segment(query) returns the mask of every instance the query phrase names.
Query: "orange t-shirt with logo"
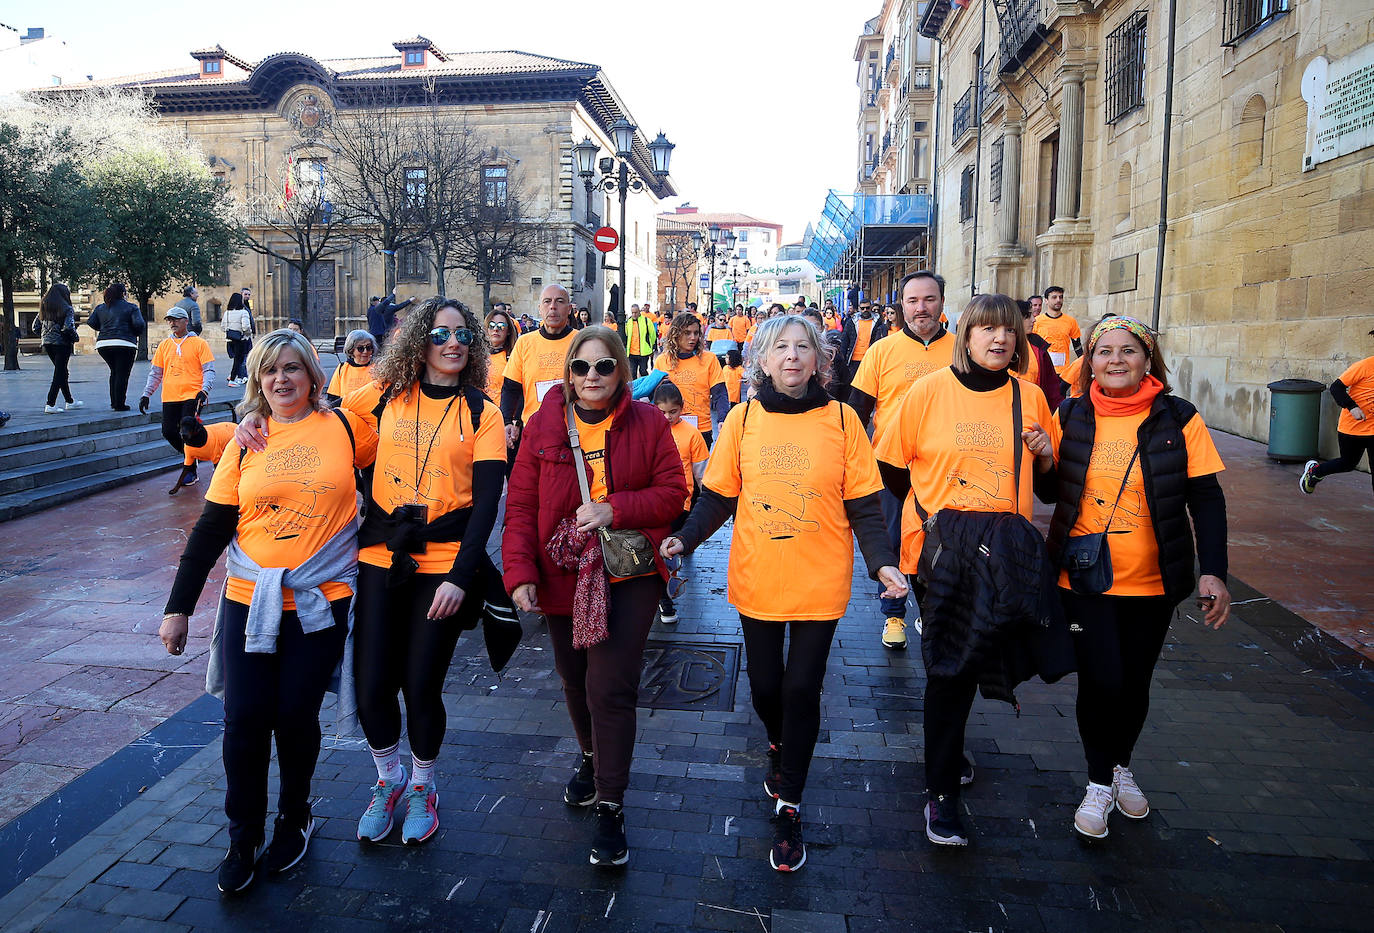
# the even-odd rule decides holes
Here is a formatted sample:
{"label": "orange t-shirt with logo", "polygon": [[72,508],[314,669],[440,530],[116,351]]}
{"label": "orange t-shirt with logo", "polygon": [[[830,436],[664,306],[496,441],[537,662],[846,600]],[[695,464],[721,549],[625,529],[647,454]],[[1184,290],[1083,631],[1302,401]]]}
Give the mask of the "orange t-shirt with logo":
{"label": "orange t-shirt with logo", "polygon": [[948,367],[919,380],[905,396],[889,430],[876,440],[877,457],[884,462],[909,471],[912,489],[902,509],[901,571],[914,575],[925,535],[914,502],[917,497],[929,516],[944,508],[972,511],[1018,512],[1028,519],[1032,518],[1035,456],[1023,448],[1018,490],[1013,485],[1015,445],[1024,445],[1019,432],[1037,423],[1047,431],[1057,453],[1059,431],[1040,388],[1020,382],[1022,425],[1012,430],[1012,382],[992,391],[976,392],[964,387]]}
{"label": "orange t-shirt with logo", "polygon": [[1078,385],[1085,357],[1079,356],[1065,367],[1060,373],[1061,377],[1068,385],[1068,397],[1078,397],[1082,395]]}
{"label": "orange t-shirt with logo", "polygon": [[185,465],[189,466],[196,462],[218,463],[228,443],[233,437],[237,425],[232,421],[210,423],[204,425],[207,436],[205,444],[199,446],[185,445]]}
{"label": "orange t-shirt with logo", "polygon": [[1342,373],[1339,379],[1346,387],[1351,398],[1365,414],[1365,420],[1357,421],[1346,409],[1342,409],[1338,422],[1337,430],[1341,433],[1359,436],[1374,436],[1374,355],[1355,363]]}
{"label": "orange t-shirt with logo", "polygon": [[[219,462],[206,495],[207,501],[239,508],[237,539],[245,554],[260,566],[293,569],[305,562],[358,515],[354,468],[369,465],[375,456],[377,441],[373,430],[352,412],[343,412],[352,429],[356,452],[335,412],[316,412],[301,421],[287,424],[270,419],[268,446],[264,452],[247,451],[240,460],[238,442],[230,440]],[[255,584],[229,577],[226,588],[227,599],[250,605]],[[319,587],[330,602],[353,593],[345,582],[328,582]],[[283,590],[283,609],[295,609],[294,593]]]}
{"label": "orange t-shirt with logo", "polygon": [[821,408],[798,414],[771,413],[755,402],[735,407],[726,418],[704,475],[703,484],[726,498],[738,498],[728,568],[728,599],[743,616],[769,621],[826,620],[842,618],[849,601],[853,571],[853,536],[843,503],[878,492],[883,487],[868,437],[855,412],[844,403],[833,401]]}
{"label": "orange t-shirt with logo", "polygon": [[555,340],[546,337],[540,328],[521,337],[511,351],[503,377],[520,384],[524,393],[524,403],[520,421],[527,422],[538,409],[544,396],[549,390],[562,386],[565,364],[574,331],[570,329],[566,335]]}
{"label": "orange t-shirt with logo", "polygon": [[509,354],[506,350],[492,352],[489,357],[488,383],[486,391],[488,398],[499,404],[501,389],[504,381],[506,368]]}
{"label": "orange t-shirt with logo", "polygon": [[688,495],[684,503],[684,511],[689,511],[691,504],[691,491],[695,488],[694,469],[695,464],[706,463],[709,457],[709,451],[701,434],[686,422],[680,420],[670,426],[670,431],[682,462]]}
{"label": "orange t-shirt with logo", "polygon": [[[381,413],[380,423],[375,423],[372,414],[384,388],[375,382],[345,397],[342,407],[375,428],[379,438],[371,489],[372,500],[389,513],[408,503],[425,504],[429,523],[449,513],[472,505],[473,463],[480,461],[507,461],[504,427],[499,408],[484,399],[477,432],[473,433],[471,413],[462,394],[438,398],[425,394],[417,384],[407,393],[391,399]],[[460,549],[460,542],[428,542],[424,553],[413,554],[419,573],[441,575],[449,573]],[[383,542],[361,549],[359,561],[382,568],[391,566],[392,554]]]}
{"label": "orange t-shirt with logo", "polygon": [[727,390],[728,400],[733,404],[741,402],[741,386],[743,379],[743,367],[737,367],[725,366],[722,371]]}
{"label": "orange t-shirt with logo", "polygon": [[854,320],[856,335],[856,339],[851,357],[851,361],[857,362],[862,361],[872,341],[873,321],[858,318]]}
{"label": "orange t-shirt with logo", "polygon": [[594,424],[584,420],[574,407],[575,421],[579,437],[579,445],[582,450],[584,459],[591,472],[589,491],[591,499],[597,502],[605,501],[608,496],[608,487],[606,453],[606,435],[613,422],[613,414]]}
{"label": "orange t-shirt with logo", "polygon": [[927,345],[900,332],[872,344],[861,361],[851,385],[876,400],[874,411],[875,441],[882,435],[893,420],[907,390],[921,377],[950,365],[954,338],[947,331]]}
{"label": "orange t-shirt with logo", "polygon": [[687,359],[675,359],[676,355],[666,351],[656,358],[654,367],[667,373],[667,377],[682,393],[684,400],[682,411],[683,419],[694,420],[696,429],[704,433],[711,431],[710,393],[713,386],[724,384],[725,380],[718,358],[710,352],[701,352]]}
{"label": "orange t-shirt with logo", "polygon": [[[1165,593],[1158,557],[1158,546],[1145,494],[1144,476],[1138,457],[1123,488],[1121,484],[1138,442],[1138,429],[1150,413],[1148,409],[1134,415],[1115,417],[1096,415],[1094,443],[1077,520],[1070,535],[1096,534],[1107,530],[1114,582],[1105,594],[1116,596],[1157,596]],[[1218,473],[1226,468],[1200,415],[1196,415],[1182,428],[1188,457],[1187,476],[1193,478]],[[1060,570],[1059,587],[1071,588],[1067,572]],[[1112,509],[1120,490],[1121,496],[1113,516]]]}
{"label": "orange t-shirt with logo", "polygon": [[372,366],[356,366],[345,360],[333,371],[326,394],[342,398],[373,381]]}
{"label": "orange t-shirt with logo", "polygon": [[158,343],[151,365],[162,368],[161,399],[164,403],[186,401],[194,398],[201,391],[204,384],[203,364],[213,362],[214,356],[209,344],[201,337],[192,333],[179,340],[169,336]]}
{"label": "orange t-shirt with logo", "polygon": [[748,337],[752,324],[749,318],[744,315],[735,315],[730,318],[729,323],[729,327],[733,339],[737,342],[743,343]]}
{"label": "orange t-shirt with logo", "polygon": [[1052,317],[1047,313],[1042,313],[1037,318],[1033,326],[1033,332],[1041,336],[1048,342],[1051,360],[1057,372],[1062,372],[1068,361],[1068,355],[1073,341],[1082,339],[1079,325],[1075,318],[1065,312],[1056,317]]}

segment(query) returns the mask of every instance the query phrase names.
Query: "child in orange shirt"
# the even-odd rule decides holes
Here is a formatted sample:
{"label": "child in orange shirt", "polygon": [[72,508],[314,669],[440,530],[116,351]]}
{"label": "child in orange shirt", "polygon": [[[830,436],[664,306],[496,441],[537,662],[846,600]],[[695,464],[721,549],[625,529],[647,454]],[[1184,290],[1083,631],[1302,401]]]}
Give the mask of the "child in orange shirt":
{"label": "child in orange shirt", "polygon": [[744,378],[742,354],[740,350],[728,350],[725,356],[725,364],[723,371],[729,401],[731,408],[742,401],[742,385]]}
{"label": "child in orange shirt", "polygon": [[[666,380],[659,383],[652,396],[652,403],[662,411],[670,426],[672,436],[680,455],[689,494],[684,503],[683,512],[671,523],[671,530],[675,532],[683,526],[698,492],[709,454],[706,444],[700,432],[680,418],[684,401],[681,391],[670,381]],[[664,624],[676,624],[677,616],[672,598],[666,595],[660,600],[660,615]],[[730,351],[737,356],[739,351]]]}

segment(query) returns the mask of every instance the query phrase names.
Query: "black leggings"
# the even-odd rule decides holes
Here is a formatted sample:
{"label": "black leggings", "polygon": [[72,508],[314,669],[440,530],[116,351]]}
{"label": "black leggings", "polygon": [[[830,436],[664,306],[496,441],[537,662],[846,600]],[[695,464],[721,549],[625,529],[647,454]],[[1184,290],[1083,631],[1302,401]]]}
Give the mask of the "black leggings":
{"label": "black leggings", "polygon": [[272,740],[275,734],[280,778],[278,812],[292,822],[303,822],[309,814],[310,787],[321,745],[319,711],[329,682],[343,654],[349,602],[347,598],[330,603],[335,625],[318,633],[304,634],[295,610],[283,612],[275,654],[247,653],[244,648],[248,606],[225,599],[222,655],[225,681],[223,758],[226,776],[225,808],[231,841],[262,841],[268,802],[268,777]]}
{"label": "black leggings", "polygon": [[63,343],[59,345],[51,344],[44,344],[43,348],[53,364],[54,371],[47,397],[47,406],[54,406],[60,391],[66,402],[71,403],[73,398],[69,385],[69,364],[72,354],[72,348],[70,344]]}
{"label": "black leggings", "polygon": [[246,377],[246,358],[251,347],[251,340],[227,340],[227,348],[231,357],[230,379],[241,379]]}
{"label": "black leggings", "polygon": [[[1320,463],[1313,471],[1314,475],[1319,478],[1333,474],[1355,471],[1363,455],[1368,454],[1372,475],[1374,471],[1374,435],[1354,435],[1338,432],[1337,437],[1339,454],[1337,458]],[[1369,417],[1374,417],[1374,413],[1369,413]],[[1374,474],[1370,481],[1374,484]]]}
{"label": "black leggings", "polygon": [[[958,797],[961,786],[960,779],[963,768],[966,726],[977,692],[977,673],[968,673],[954,677],[933,676],[928,669],[923,706],[924,757],[927,793],[931,796]],[[911,597],[918,607],[926,592],[925,586],[913,575],[908,575]]]}
{"label": "black leggings", "polygon": [[180,434],[180,423],[183,417],[194,416],[197,412],[197,401],[193,398],[188,400],[172,402],[163,401],[162,407],[161,434],[179,453],[184,455],[185,443]]}
{"label": "black leggings", "polygon": [[106,346],[98,349],[98,353],[107,364],[110,370],[109,385],[110,403],[113,409],[126,406],[127,389],[136,353],[135,348],[129,347]]}
{"label": "black leggings", "polygon": [[[753,705],[766,730],[769,741],[781,748],[780,798],[790,803],[800,804],[819,731],[822,684],[831,645],[838,621],[777,622],[757,620],[741,615],[749,679]],[[784,640],[790,628],[790,639],[784,663]]]}
{"label": "black leggings", "polygon": [[1078,668],[1077,720],[1088,766],[1090,782],[1111,786],[1114,766],[1129,767],[1133,749],[1147,718],[1152,675],[1168,631],[1175,604],[1166,597],[1083,596],[1061,588],[1060,592],[1069,623],[1078,630],[1073,636]]}
{"label": "black leggings", "polygon": [[656,575],[630,579],[609,585],[608,639],[588,649],[573,648],[571,616],[548,615],[548,625],[557,669],[563,684],[567,708],[582,751],[594,754],[595,784],[600,800],[621,804],[628,782],[637,728],[637,704],[646,642],[653,621],[656,604],[663,591],[663,581]]}
{"label": "black leggings", "polygon": [[461,631],[475,626],[482,607],[481,594],[467,593],[457,614],[439,621],[425,618],[444,575],[415,573],[408,582],[389,590],[386,585],[387,570],[360,562],[354,630],[354,674],[359,719],[370,747],[385,750],[398,742],[401,731],[401,713],[398,693],[404,697],[408,736],[413,756],[425,762],[438,757],[447,727],[442,689]]}

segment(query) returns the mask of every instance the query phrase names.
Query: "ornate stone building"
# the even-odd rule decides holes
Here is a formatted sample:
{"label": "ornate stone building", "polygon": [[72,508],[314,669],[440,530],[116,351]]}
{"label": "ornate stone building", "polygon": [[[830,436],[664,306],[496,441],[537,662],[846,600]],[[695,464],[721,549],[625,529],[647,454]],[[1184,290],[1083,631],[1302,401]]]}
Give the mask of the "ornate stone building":
{"label": "ornate stone building", "polygon": [[[1211,426],[1265,440],[1270,412],[1267,382],[1292,375],[1330,382],[1352,361],[1374,353],[1372,294],[1374,281],[1374,9],[1364,0],[1178,0],[1172,38],[1168,0],[975,0],[966,8],[931,0],[919,22],[923,34],[939,39],[938,217],[936,266],[949,281],[949,305],[956,310],[973,292],[1002,291],[1021,298],[1055,284],[1067,289],[1066,309],[1086,324],[1110,310],[1158,322],[1179,393],[1197,403]],[[1164,233],[1159,304],[1154,299],[1160,230]],[[1165,136],[1166,93],[1173,74],[1172,130]],[[1161,198],[1162,165],[1169,164],[1167,200]]]}
{"label": "ornate stone building", "polygon": [[[281,52],[252,64],[217,46],[191,52],[192,67],[108,79],[97,84],[143,88],[166,119],[177,120],[201,145],[215,171],[246,203],[278,191],[290,160],[298,183],[307,183],[328,153],[303,150],[300,141],[340,111],[366,106],[382,92],[400,101],[432,99],[447,113],[466,121],[485,142],[483,184],[500,186],[520,180],[526,196],[525,213],[540,223],[545,258],[513,267],[508,281],[493,285],[491,300],[511,302],[517,312],[535,312],[541,289],[552,282],[568,287],[577,303],[601,313],[619,273],[604,271],[590,233],[603,222],[617,223],[619,204],[600,194],[589,197],[577,173],[572,146],[589,136],[606,156],[614,151],[608,129],[620,117],[635,121],[600,66],[518,51],[446,52],[422,36],[393,43],[394,54],[344,59],[318,59],[300,52]],[[316,265],[310,276],[306,330],[317,338],[364,325],[369,296],[383,292],[384,260],[365,244],[354,244]],[[232,290],[251,285],[256,313],[267,326],[278,326],[295,313],[297,288],[290,265],[246,251],[220,283],[197,283],[212,318]],[[659,200],[677,193],[669,180],[656,179],[643,131],[636,133],[631,162],[648,186],[629,195],[626,227],[632,240],[627,253],[627,292],[650,296],[657,281],[652,234]],[[423,297],[437,292],[437,284],[422,255],[397,255],[397,294]],[[482,289],[470,278],[450,272],[446,292],[479,309]],[[167,295],[154,302],[161,310],[180,295]]]}

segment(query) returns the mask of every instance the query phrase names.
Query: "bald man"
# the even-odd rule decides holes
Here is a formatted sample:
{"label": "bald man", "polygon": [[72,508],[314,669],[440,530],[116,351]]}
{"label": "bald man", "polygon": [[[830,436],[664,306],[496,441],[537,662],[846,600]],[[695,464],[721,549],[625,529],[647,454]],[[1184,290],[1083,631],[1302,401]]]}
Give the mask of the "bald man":
{"label": "bald man", "polygon": [[508,448],[514,450],[518,443],[522,426],[539,407],[545,393],[562,384],[565,361],[574,330],[570,324],[572,305],[568,291],[561,286],[554,284],[543,288],[540,300],[541,325],[535,332],[527,334],[516,341],[505,369],[500,404],[505,421]]}

